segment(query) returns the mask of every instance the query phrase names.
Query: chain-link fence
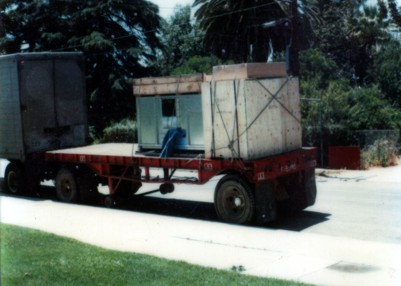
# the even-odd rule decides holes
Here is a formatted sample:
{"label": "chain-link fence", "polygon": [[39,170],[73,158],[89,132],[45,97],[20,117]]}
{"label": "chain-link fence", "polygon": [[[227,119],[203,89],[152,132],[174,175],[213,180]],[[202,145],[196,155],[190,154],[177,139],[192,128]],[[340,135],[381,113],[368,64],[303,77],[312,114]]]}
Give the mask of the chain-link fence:
{"label": "chain-link fence", "polygon": [[400,142],[400,131],[398,130],[358,130],[353,132],[353,137],[357,140],[358,144],[361,148],[361,149],[366,148],[373,145],[377,142],[383,140],[391,141],[392,142],[399,148],[401,143]]}
{"label": "chain-link fence", "polygon": [[[326,128],[321,129],[317,126],[303,126],[303,142],[304,146],[313,146],[318,147],[319,157],[318,165],[322,167],[327,166],[328,160],[328,153],[329,147],[336,146],[359,146],[362,152],[370,149],[368,154],[371,158],[375,152],[371,150],[377,149],[379,154],[386,153],[384,154],[389,154],[393,157],[401,154],[401,145],[400,130],[359,130],[355,131],[342,128],[337,129],[333,128],[330,129]],[[366,156],[366,153],[361,155]],[[378,156],[382,158],[384,156]]]}

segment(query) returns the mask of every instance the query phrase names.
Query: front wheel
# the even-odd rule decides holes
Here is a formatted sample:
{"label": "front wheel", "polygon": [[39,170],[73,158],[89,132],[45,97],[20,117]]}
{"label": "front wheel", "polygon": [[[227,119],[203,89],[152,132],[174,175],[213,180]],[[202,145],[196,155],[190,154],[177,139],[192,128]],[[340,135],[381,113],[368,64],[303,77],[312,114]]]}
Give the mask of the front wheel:
{"label": "front wheel", "polygon": [[5,192],[6,192],[17,195],[17,194],[21,194],[25,193],[25,186],[26,178],[24,169],[22,165],[17,163],[12,162],[7,165],[5,172]]}
{"label": "front wheel", "polygon": [[66,169],[61,169],[58,173],[56,179],[56,189],[57,197],[60,201],[64,202],[69,203],[77,202],[79,198],[79,194],[78,185],[76,178],[72,172],[70,170]]}
{"label": "front wheel", "polygon": [[229,223],[240,224],[244,224],[249,223],[253,220],[255,211],[255,201],[253,192],[248,183],[240,177],[235,175],[227,175],[221,179],[221,180],[216,187],[215,192],[215,206],[217,214],[220,219]]}

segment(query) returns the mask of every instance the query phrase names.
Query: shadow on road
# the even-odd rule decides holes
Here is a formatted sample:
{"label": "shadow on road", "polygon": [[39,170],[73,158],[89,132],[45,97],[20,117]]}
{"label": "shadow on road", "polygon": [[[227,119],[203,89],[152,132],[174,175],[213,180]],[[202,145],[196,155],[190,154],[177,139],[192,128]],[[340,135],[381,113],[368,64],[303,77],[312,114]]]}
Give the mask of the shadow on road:
{"label": "shadow on road", "polygon": [[272,225],[268,226],[275,229],[279,229],[292,231],[296,231],[298,232],[329,220],[330,214],[305,210],[293,215],[282,216],[275,222]]}
{"label": "shadow on road", "polygon": [[[136,197],[120,207],[120,209],[151,214],[163,215],[176,217],[219,222],[219,221],[212,203],[199,202],[194,201],[171,199],[148,197]],[[323,223],[329,219],[330,214],[308,211],[308,210],[292,215],[281,216],[276,222],[263,226],[250,226],[253,227],[286,230],[298,232],[318,224]],[[56,201],[55,191],[54,187],[42,185],[39,193],[33,195],[21,197],[18,198],[34,201],[52,200]],[[100,201],[90,205],[98,207],[102,207]],[[2,191],[3,182],[3,178],[0,178],[0,191]],[[16,196],[11,196],[16,198]]]}

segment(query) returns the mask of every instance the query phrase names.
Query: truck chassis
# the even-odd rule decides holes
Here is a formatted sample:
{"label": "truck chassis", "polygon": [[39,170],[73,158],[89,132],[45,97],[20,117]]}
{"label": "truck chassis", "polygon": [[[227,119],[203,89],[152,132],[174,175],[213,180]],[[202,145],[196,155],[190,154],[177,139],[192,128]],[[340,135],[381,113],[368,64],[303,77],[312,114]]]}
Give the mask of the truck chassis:
{"label": "truck chassis", "polygon": [[[304,148],[291,152],[255,160],[225,159],[205,159],[200,156],[165,158],[135,154],[135,147],[131,144],[101,144],[83,147],[45,152],[44,157],[47,167],[46,175],[50,180],[55,178],[57,197],[63,202],[75,202],[80,199],[84,200],[92,194],[98,194],[97,187],[99,183],[108,185],[110,193],[104,200],[107,206],[112,206],[130,197],[134,196],[143,183],[156,183],[161,184],[158,190],[164,194],[174,191],[174,184],[204,184],[217,175],[224,175],[217,184],[214,199],[216,211],[219,217],[226,222],[244,224],[255,220],[259,225],[274,220],[277,215],[277,206],[284,205],[286,210],[299,211],[315,203],[316,191],[314,172],[316,165],[316,148]],[[187,177],[173,176],[177,170],[189,170],[195,173],[196,177]],[[151,176],[153,169],[163,170],[163,176]]]}

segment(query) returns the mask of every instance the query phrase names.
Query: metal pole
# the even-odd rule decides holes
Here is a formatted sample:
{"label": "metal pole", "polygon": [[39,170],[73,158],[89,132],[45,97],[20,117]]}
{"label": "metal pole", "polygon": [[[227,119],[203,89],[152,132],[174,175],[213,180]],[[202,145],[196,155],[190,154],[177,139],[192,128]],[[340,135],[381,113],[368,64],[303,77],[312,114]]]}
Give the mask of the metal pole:
{"label": "metal pole", "polygon": [[319,126],[320,148],[320,159],[321,165],[323,168],[324,164],[324,160],[323,143],[323,131],[322,112],[322,100],[318,98],[302,98],[300,99],[305,101],[312,102],[319,102]]}

